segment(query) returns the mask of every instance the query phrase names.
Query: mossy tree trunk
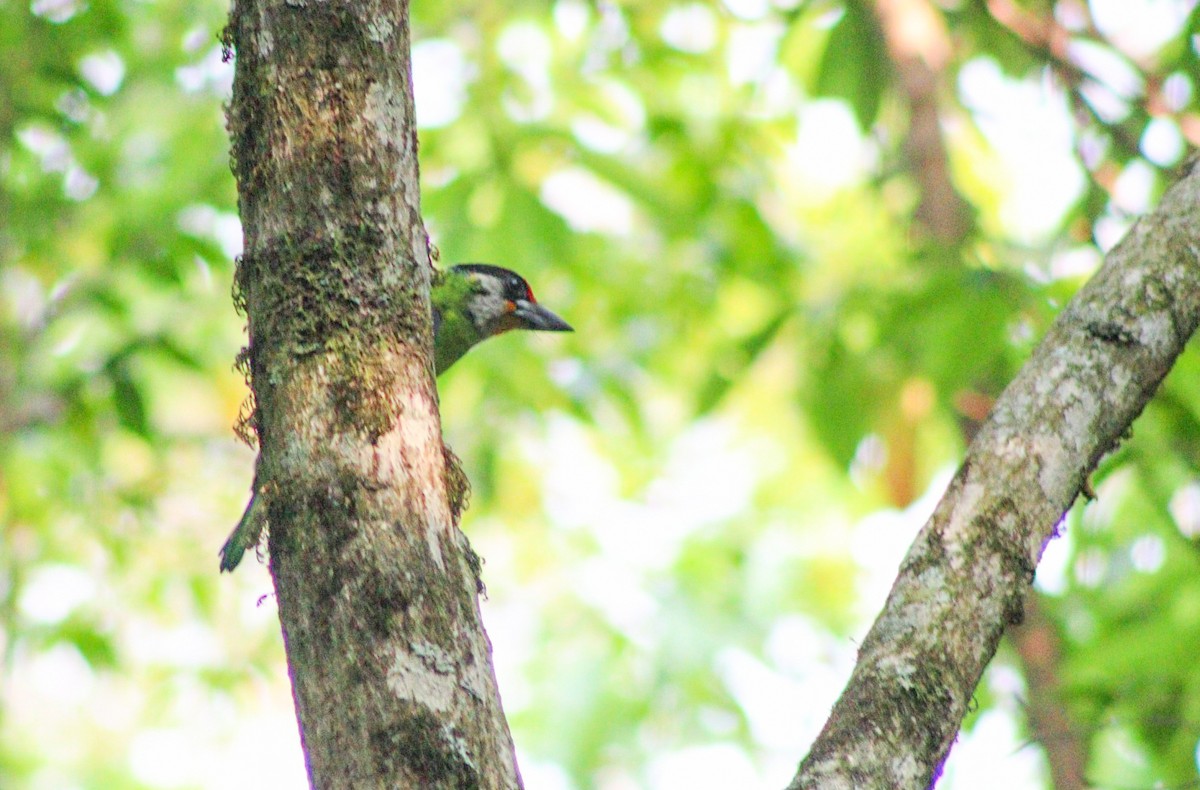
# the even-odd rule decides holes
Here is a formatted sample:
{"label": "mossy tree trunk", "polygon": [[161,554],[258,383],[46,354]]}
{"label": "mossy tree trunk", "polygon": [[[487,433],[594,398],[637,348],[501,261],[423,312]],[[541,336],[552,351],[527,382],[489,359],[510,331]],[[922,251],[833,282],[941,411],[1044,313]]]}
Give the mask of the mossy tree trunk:
{"label": "mossy tree trunk", "polygon": [[420,212],[407,2],[403,0],[238,0],[232,12],[226,41],[237,57],[229,119],[245,242],[236,291],[248,314],[250,341],[246,354],[257,406],[250,422],[260,441],[257,487],[268,509],[270,561],[310,781],[317,788],[519,788],[512,741],[502,714],[487,640],[479,618],[476,560],[452,519],[430,353],[429,258]]}

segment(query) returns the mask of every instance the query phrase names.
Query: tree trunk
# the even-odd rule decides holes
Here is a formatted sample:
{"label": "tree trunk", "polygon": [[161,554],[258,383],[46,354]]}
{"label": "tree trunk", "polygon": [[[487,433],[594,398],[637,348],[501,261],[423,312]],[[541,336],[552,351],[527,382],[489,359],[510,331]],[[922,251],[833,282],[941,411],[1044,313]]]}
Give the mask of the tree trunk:
{"label": "tree trunk", "polygon": [[1045,613],[1035,593],[1026,600],[1024,623],[1009,629],[1008,635],[1019,656],[1026,687],[1026,717],[1033,739],[1040,744],[1046,757],[1054,790],[1087,790],[1090,786],[1086,778],[1089,759],[1087,733],[1081,732],[1065,707],[1062,678],[1062,639],[1054,623]]}
{"label": "tree trunk", "polygon": [[249,322],[248,360],[257,407],[250,421],[261,442],[256,485],[268,511],[270,561],[310,783],[317,788],[509,788],[521,786],[478,609],[476,559],[452,518],[430,354],[429,257],[420,212],[407,2],[382,0],[237,0],[226,34],[237,60],[229,123],[246,245],[235,286]]}
{"label": "tree trunk", "polygon": [[1100,459],[1120,442],[1200,323],[1200,171],[1193,160],[1182,180],[1167,191],[1157,211],[1138,222],[1108,257],[1103,267],[1067,306],[1015,380],[1005,390],[969,448],[962,467],[905,558],[884,609],[863,641],[852,677],[789,788],[923,788],[936,781],[978,681],[1008,623],[1019,621],[1037,562],[1067,509],[1087,487],[1087,477]]}

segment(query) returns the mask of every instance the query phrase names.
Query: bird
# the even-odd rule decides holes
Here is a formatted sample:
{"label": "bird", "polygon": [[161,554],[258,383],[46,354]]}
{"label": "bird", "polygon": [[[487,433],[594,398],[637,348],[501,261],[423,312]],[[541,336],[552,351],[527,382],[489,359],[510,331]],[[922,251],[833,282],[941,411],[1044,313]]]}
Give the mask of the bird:
{"label": "bird", "polygon": [[514,329],[563,332],[573,331],[572,327],[558,316],[538,303],[527,281],[515,272],[498,266],[478,262],[453,266],[436,281],[431,293],[436,374],[440,375],[461,358],[470,348],[486,339]]}
{"label": "bird", "polygon": [[[436,274],[431,291],[432,320],[434,335],[435,375],[440,376],[480,342],[511,330],[570,332],[574,330],[567,322],[537,302],[527,281],[514,271],[495,265],[480,263],[458,264]],[[247,550],[258,543],[266,522],[266,515],[256,480],[252,488],[251,498],[240,520],[220,550],[220,571],[231,572],[236,568]]]}

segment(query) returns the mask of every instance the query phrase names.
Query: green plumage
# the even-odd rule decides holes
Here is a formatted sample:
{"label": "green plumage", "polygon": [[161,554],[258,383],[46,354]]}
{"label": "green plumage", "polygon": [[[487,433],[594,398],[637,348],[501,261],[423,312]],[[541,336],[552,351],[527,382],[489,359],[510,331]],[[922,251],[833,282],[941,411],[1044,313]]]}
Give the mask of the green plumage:
{"label": "green plumage", "polygon": [[439,376],[463,356],[472,346],[484,339],[467,309],[468,304],[477,289],[474,281],[455,269],[438,274],[431,291],[434,331],[435,373]]}
{"label": "green plumage", "polygon": [[257,495],[257,479],[252,490],[251,498],[242,516],[220,551],[220,570],[230,572],[236,568],[246,551],[257,544],[262,534],[266,521],[262,498]]}

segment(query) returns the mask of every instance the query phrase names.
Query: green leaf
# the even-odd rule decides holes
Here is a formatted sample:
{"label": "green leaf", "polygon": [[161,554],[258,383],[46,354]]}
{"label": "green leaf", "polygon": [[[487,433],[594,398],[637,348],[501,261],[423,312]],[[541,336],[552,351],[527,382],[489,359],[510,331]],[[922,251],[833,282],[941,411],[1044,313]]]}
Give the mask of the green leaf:
{"label": "green leaf", "polygon": [[125,428],[145,438],[149,438],[150,432],[145,403],[141,390],[131,375],[127,362],[122,358],[108,368],[108,376],[113,386],[114,405],[120,424]]}
{"label": "green leaf", "polygon": [[891,78],[891,62],[880,30],[869,9],[859,0],[846,0],[843,17],[830,31],[813,88],[816,95],[844,99],[849,103],[861,127],[868,130],[877,117],[885,90]]}

